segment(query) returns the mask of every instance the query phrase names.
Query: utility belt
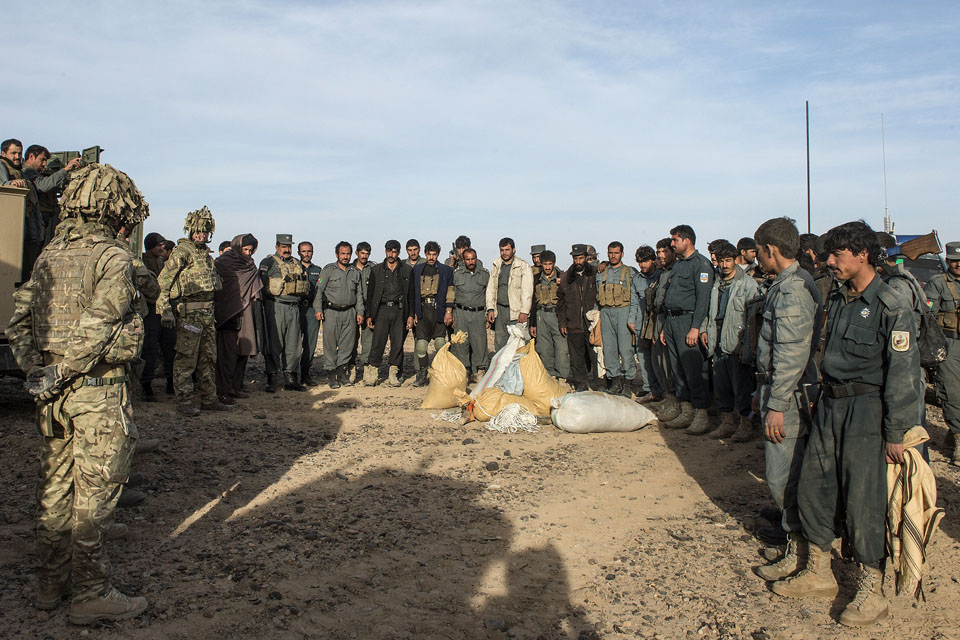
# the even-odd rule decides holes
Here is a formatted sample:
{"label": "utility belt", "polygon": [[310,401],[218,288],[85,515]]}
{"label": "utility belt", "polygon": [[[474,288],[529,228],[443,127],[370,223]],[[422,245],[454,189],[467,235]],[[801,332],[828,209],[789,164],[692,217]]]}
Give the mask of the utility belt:
{"label": "utility belt", "polygon": [[176,304],[176,313],[181,314],[191,311],[205,311],[213,313],[214,307],[214,301],[206,301],[204,302],[185,302]]}
{"label": "utility belt", "polygon": [[471,312],[483,311],[484,310],[483,306],[479,307],[473,307],[462,305],[458,303],[455,303],[455,307],[458,309]]}
{"label": "utility belt", "polygon": [[842,384],[833,384],[824,382],[823,385],[823,393],[828,397],[835,399],[845,398],[873,393],[881,390],[882,386],[866,383],[854,382]]}
{"label": "utility belt", "polygon": [[431,296],[423,296],[421,299],[422,304],[426,304],[435,306],[437,298],[436,294]]}
{"label": "utility belt", "polygon": [[384,306],[391,307],[399,306],[401,305],[401,301],[399,300],[395,300],[397,301],[382,301],[380,302],[380,306]]}
{"label": "utility belt", "polygon": [[276,298],[272,298],[274,299],[268,300],[277,304],[280,304],[288,306],[299,307],[301,302],[297,301],[288,301],[280,300]]}
{"label": "utility belt", "polygon": [[[128,381],[127,368],[125,365],[119,365],[103,363],[95,366],[83,376],[79,377],[70,385],[75,388],[82,386],[102,386],[122,383]],[[63,356],[56,354],[46,352],[42,354],[44,365],[47,366],[59,364],[63,361]]]}
{"label": "utility belt", "polygon": [[355,304],[341,305],[334,304],[327,302],[323,302],[323,309],[325,310],[330,309],[336,311],[345,311],[350,310],[355,308]]}
{"label": "utility belt", "polygon": [[687,315],[691,315],[694,313],[692,310],[688,311],[689,310],[668,309],[664,309],[665,314],[670,317],[677,317]]}
{"label": "utility belt", "polygon": [[556,310],[556,305],[551,305],[553,306],[540,306],[536,309],[539,311],[551,312],[555,312]]}

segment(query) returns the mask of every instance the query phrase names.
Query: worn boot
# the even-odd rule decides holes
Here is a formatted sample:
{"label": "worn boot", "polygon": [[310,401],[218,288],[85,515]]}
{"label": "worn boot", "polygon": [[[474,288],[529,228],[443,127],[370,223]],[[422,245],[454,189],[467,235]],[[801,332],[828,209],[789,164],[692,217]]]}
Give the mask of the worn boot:
{"label": "worn boot", "polygon": [[232,410],[232,407],[221,402],[218,400],[208,403],[201,403],[200,408],[201,411],[216,411],[223,412]]}
{"label": "worn boot", "polygon": [[738,423],[735,417],[735,413],[731,411],[721,412],[721,418],[715,429],[708,434],[708,437],[714,439],[721,439],[730,437],[736,432]]}
{"label": "worn boot", "polygon": [[284,372],[284,389],[287,390],[302,392],[306,391],[306,387],[305,387],[299,383],[297,374],[289,372]]}
{"label": "worn boot", "polygon": [[389,386],[394,387],[398,387],[402,385],[398,377],[399,367],[395,366],[390,366],[388,376],[386,383]]}
{"label": "worn boot", "polygon": [[657,418],[662,423],[675,419],[680,415],[681,409],[680,403],[677,397],[673,394],[667,392],[657,411]]}
{"label": "worn boot", "polygon": [[960,438],[954,437],[954,441],[950,458],[951,462],[954,466],[960,466]]}
{"label": "worn boot", "polygon": [[135,506],[145,500],[146,496],[144,492],[131,488],[127,486],[123,486],[117,505],[125,508]]}
{"label": "worn boot", "polygon": [[363,379],[363,384],[366,386],[375,386],[377,382],[379,373],[377,367],[367,365],[364,370]]}
{"label": "worn boot", "polygon": [[300,380],[303,385],[307,387],[312,387],[317,386],[317,382],[313,379],[309,372],[310,371],[301,371]]}
{"label": "worn boot", "polygon": [[107,593],[101,596],[73,602],[70,608],[69,620],[72,624],[83,625],[89,625],[99,621],[117,621],[133,618],[141,614],[148,606],[147,600],[142,597],[129,597],[112,587]]}
{"label": "worn boot", "polygon": [[831,556],[830,551],[824,551],[814,544],[808,544],[808,551],[807,560],[803,568],[793,576],[774,582],[771,587],[774,592],[781,596],[794,598],[811,597],[835,597],[838,592],[838,586],[831,567]]}
{"label": "worn boot", "polygon": [[608,374],[607,379],[608,383],[607,388],[607,393],[611,395],[620,395],[623,391],[623,387],[622,382],[623,378],[619,376],[609,376]]}
{"label": "worn boot", "polygon": [[277,374],[267,374],[267,379],[265,389],[266,392],[271,393],[275,393],[277,388]]}
{"label": "worn boot", "polygon": [[809,552],[809,542],[799,534],[791,532],[784,555],[776,562],[766,565],[756,567],[755,571],[758,576],[767,581],[773,582],[789,577],[806,565]]}
{"label": "worn boot", "polygon": [[621,395],[632,400],[633,396],[632,382],[624,376],[620,376]]}
{"label": "worn boot", "polygon": [[684,429],[690,425],[694,419],[695,413],[691,403],[686,401],[680,402],[680,411],[676,418],[662,423],[665,427],[672,429]]}
{"label": "worn boot", "polygon": [[352,382],[348,371],[349,365],[343,365],[337,368],[337,376],[341,386],[352,386]]}
{"label": "worn boot", "polygon": [[172,377],[168,377],[166,380],[166,387],[165,391],[168,396],[173,396],[175,393],[174,382]]}
{"label": "worn boot", "polygon": [[428,376],[427,369],[422,368],[417,372],[415,381],[413,384],[414,387],[423,387],[428,385]]}
{"label": "worn boot", "polygon": [[846,626],[858,627],[871,625],[887,617],[889,612],[888,605],[882,593],[883,574],[880,570],[861,564],[857,582],[858,589],[853,601],[844,609],[839,618],[839,622]]}
{"label": "worn boot", "polygon": [[738,443],[748,442],[757,438],[758,434],[758,430],[749,416],[742,416],[738,427],[734,434],[732,435],[731,440]]}
{"label": "worn boot", "polygon": [[157,402],[158,399],[153,390],[151,382],[140,383],[142,391],[141,396],[141,400],[145,402]]}
{"label": "worn boot", "polygon": [[135,445],[134,455],[153,452],[157,450],[160,442],[156,437],[151,439],[138,439]]}
{"label": "worn boot", "polygon": [[39,584],[36,596],[36,608],[43,610],[52,610],[57,608],[64,600],[68,600],[71,596],[71,586],[69,582],[53,584]]}
{"label": "worn boot", "polygon": [[196,417],[200,415],[200,411],[196,407],[189,403],[178,403],[176,409],[178,413],[186,417]]}
{"label": "worn boot", "polygon": [[341,388],[340,379],[339,381],[338,371],[335,369],[328,374],[328,384],[331,389],[337,389]]}
{"label": "worn boot", "polygon": [[663,396],[658,396],[650,392],[640,397],[636,400],[639,404],[658,403],[663,400]]}
{"label": "worn boot", "polygon": [[703,435],[709,432],[712,427],[707,410],[708,409],[694,409],[694,416],[692,421],[684,432],[690,435]]}

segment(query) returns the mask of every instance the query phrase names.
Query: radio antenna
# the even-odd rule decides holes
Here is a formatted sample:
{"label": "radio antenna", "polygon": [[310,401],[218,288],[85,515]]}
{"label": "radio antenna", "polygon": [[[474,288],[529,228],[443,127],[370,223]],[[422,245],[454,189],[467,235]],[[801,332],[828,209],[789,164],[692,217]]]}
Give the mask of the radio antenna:
{"label": "radio antenna", "polygon": [[883,181],[884,191],[884,233],[893,234],[894,230],[894,224],[891,219],[888,211],[887,188],[887,182],[885,160],[885,136],[884,117],[882,112],[881,115],[882,152]]}

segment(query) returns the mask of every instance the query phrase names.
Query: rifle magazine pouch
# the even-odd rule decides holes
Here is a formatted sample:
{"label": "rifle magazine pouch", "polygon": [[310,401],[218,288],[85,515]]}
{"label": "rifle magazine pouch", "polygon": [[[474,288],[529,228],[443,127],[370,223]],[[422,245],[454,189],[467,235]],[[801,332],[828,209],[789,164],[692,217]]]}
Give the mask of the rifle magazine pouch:
{"label": "rifle magazine pouch", "polygon": [[138,360],[143,346],[144,329],[142,320],[139,314],[134,313],[129,318],[125,319],[110,346],[104,357],[104,362],[111,364],[125,364]]}

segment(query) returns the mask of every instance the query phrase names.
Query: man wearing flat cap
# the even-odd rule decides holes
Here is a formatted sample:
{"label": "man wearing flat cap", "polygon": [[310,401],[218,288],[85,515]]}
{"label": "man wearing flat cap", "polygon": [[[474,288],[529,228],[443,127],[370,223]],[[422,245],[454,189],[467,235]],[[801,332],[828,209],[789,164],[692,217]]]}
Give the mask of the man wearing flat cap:
{"label": "man wearing flat cap", "polygon": [[302,349],[302,336],[300,324],[300,311],[301,301],[309,296],[310,288],[308,277],[299,260],[292,257],[293,238],[291,234],[276,234],[276,252],[262,260],[259,267],[263,288],[266,337],[265,361],[267,377],[266,391],[275,393],[279,374],[283,375],[284,389],[304,392],[307,388],[300,383],[299,378]]}
{"label": "man wearing flat cap", "polygon": [[531,246],[531,267],[535,282],[542,270],[541,263],[541,257],[546,249],[545,244],[536,244]]}
{"label": "man wearing flat cap", "polygon": [[947,359],[937,368],[934,378],[936,392],[942,406],[944,420],[949,430],[946,443],[951,460],[954,465],[960,466],[960,242],[951,242],[946,244],[946,260],[948,267],[947,273],[933,276],[925,287],[924,292],[941,328],[947,340]]}
{"label": "man wearing flat cap", "polygon": [[567,340],[570,365],[570,380],[576,391],[584,391],[588,389],[588,375],[595,365],[593,349],[589,343],[590,322],[586,319],[586,312],[596,308],[597,300],[596,269],[587,261],[588,246],[583,244],[574,244],[571,253],[573,264],[560,278],[557,294],[556,312],[559,331]]}

